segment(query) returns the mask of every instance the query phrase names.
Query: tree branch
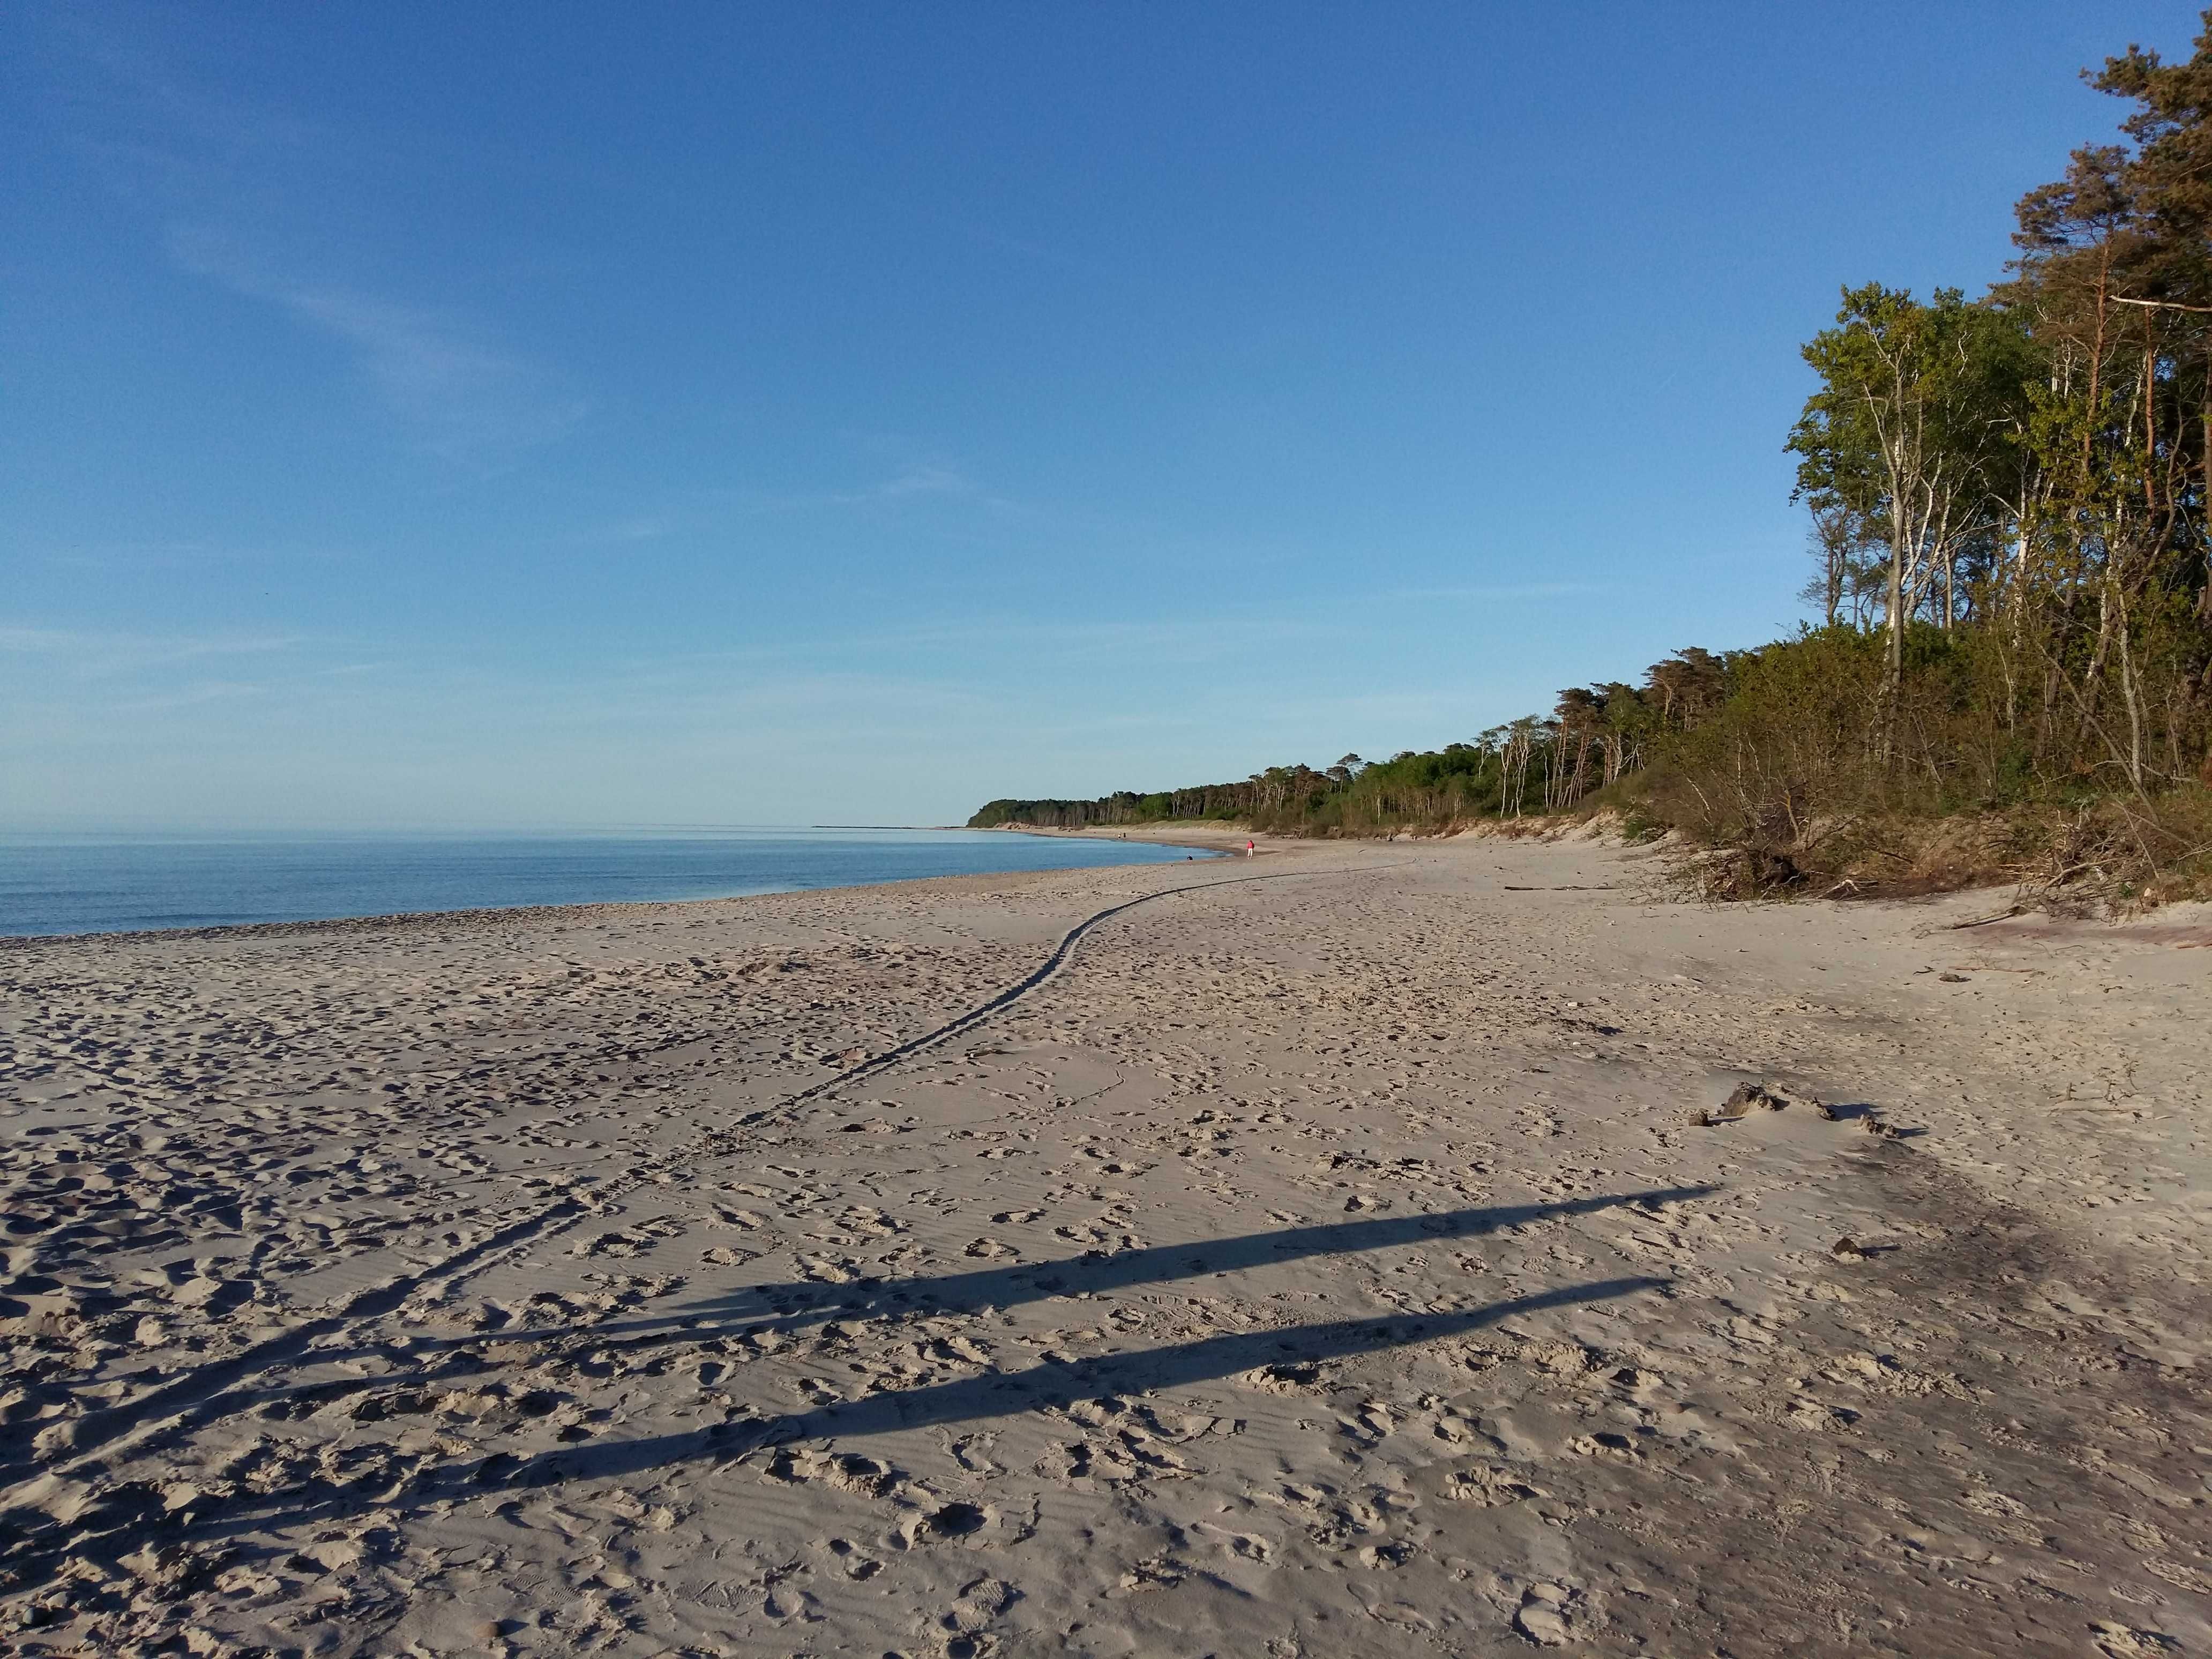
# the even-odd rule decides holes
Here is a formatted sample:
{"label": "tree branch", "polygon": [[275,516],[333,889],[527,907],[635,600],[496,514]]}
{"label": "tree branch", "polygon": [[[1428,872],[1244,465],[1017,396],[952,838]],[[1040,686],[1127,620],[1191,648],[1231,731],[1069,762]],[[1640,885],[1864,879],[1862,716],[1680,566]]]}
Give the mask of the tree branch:
{"label": "tree branch", "polygon": [[2187,305],[2178,302],[2162,301],[2129,298],[2117,295],[2107,295],[2112,302],[2152,309],[2167,309],[2201,314],[2212,314],[2212,307]]}

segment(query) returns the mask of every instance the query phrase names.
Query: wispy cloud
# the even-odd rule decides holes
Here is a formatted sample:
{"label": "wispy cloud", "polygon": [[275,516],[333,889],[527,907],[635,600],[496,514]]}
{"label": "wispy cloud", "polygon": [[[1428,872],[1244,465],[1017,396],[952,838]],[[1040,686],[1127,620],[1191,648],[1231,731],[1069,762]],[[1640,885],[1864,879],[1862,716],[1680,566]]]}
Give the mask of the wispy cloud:
{"label": "wispy cloud", "polygon": [[910,464],[892,477],[878,485],[873,493],[879,496],[894,498],[915,495],[974,496],[981,493],[975,483],[951,468]]}
{"label": "wispy cloud", "polygon": [[[880,515],[940,507],[1030,521],[1046,515],[1042,508],[996,491],[959,468],[941,461],[895,461],[869,482],[856,481],[846,486],[793,490],[731,487],[702,492],[680,524],[658,514],[647,514],[640,521],[654,526],[653,534],[677,528],[695,528],[733,517],[799,515],[825,511],[843,513],[856,509]],[[612,530],[596,538],[604,541],[623,538]]]}
{"label": "wispy cloud", "polygon": [[346,245],[358,224],[333,239],[324,204],[358,165],[358,139],[270,105],[217,94],[185,67],[187,58],[149,13],[132,28],[97,15],[73,18],[51,33],[70,67],[57,94],[66,132],[96,164],[117,197],[149,219],[175,267],[260,303],[343,348],[375,396],[421,447],[450,461],[483,466],[561,438],[586,417],[589,405],[562,370],[502,339],[495,329],[451,306],[398,299],[357,273],[381,263],[378,248]]}
{"label": "wispy cloud", "polygon": [[893,502],[926,499],[966,502],[997,516],[1030,519],[1040,516],[1035,507],[992,490],[957,469],[942,465],[909,462],[869,492],[870,499]]}
{"label": "wispy cloud", "polygon": [[781,507],[890,507],[931,502],[962,503],[1000,513],[1022,513],[1022,504],[994,493],[958,468],[940,462],[908,461],[897,465],[889,475],[863,487],[827,492],[818,495],[781,496],[775,504]]}
{"label": "wispy cloud", "polygon": [[40,657],[42,672],[98,678],[165,669],[213,659],[276,655],[299,651],[308,643],[304,636],[294,635],[159,635],[0,624],[0,656]]}
{"label": "wispy cloud", "polygon": [[54,568],[127,575],[172,571],[203,571],[219,566],[282,565],[289,568],[343,562],[353,556],[339,549],[310,544],[252,544],[227,541],[113,541],[24,550],[23,556]]}
{"label": "wispy cloud", "polygon": [[649,514],[624,520],[610,526],[586,538],[591,541],[631,544],[662,539],[677,533],[683,526],[679,520],[668,514]]}
{"label": "wispy cloud", "polygon": [[1589,595],[1603,591],[1599,584],[1584,581],[1495,585],[1448,586],[1391,589],[1383,597],[1392,599],[1438,599],[1492,602]]}
{"label": "wispy cloud", "polygon": [[398,304],[345,285],[292,279],[243,256],[226,236],[204,226],[179,224],[168,231],[168,252],[179,267],[245,296],[274,304],[295,319],[350,347],[364,374],[392,410],[418,430],[433,450],[453,460],[474,461],[557,440],[584,418],[588,405],[562,385],[561,376],[521,355],[496,348],[459,317]]}
{"label": "wispy cloud", "polygon": [[719,665],[823,662],[858,658],[877,662],[901,653],[951,653],[964,661],[977,653],[1018,652],[1048,658],[1059,665],[1097,659],[1123,665],[1165,659],[1183,665],[1227,659],[1249,652],[1273,650],[1295,641],[1318,641],[1333,633],[1324,624],[1294,617],[1219,615],[1079,623],[996,614],[834,634],[792,636],[720,651],[664,654],[636,662],[633,671],[644,678],[686,674]]}
{"label": "wispy cloud", "polygon": [[254,682],[203,680],[172,691],[121,699],[107,706],[112,713],[143,716],[201,707],[211,703],[269,696],[271,688]]}

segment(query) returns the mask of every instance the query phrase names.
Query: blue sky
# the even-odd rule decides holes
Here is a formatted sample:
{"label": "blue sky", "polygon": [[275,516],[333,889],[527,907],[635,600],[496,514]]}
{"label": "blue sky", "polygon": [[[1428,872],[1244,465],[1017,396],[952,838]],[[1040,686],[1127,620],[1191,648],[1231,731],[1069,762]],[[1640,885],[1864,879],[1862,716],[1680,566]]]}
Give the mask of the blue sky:
{"label": "blue sky", "polygon": [[2010,202],[2122,112],[2075,76],[2131,40],[2185,56],[2197,17],[2183,4],[1420,5],[13,6],[0,21],[0,823],[18,827],[530,826],[955,820],[993,794],[1075,794],[1240,776],[1267,763],[1440,745],[1688,644],[1744,646],[1791,626],[1808,566],[1782,439],[1808,386],[1796,353],[1849,280],[1982,287],[2007,258]]}

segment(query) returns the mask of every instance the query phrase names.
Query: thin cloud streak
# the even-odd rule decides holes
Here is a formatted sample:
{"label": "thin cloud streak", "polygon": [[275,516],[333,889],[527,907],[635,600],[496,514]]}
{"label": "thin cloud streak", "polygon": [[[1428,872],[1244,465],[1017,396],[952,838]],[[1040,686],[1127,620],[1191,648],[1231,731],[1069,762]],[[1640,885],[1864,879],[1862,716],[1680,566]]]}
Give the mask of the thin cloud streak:
{"label": "thin cloud streak", "polygon": [[478,466],[558,441],[585,420],[591,406],[556,368],[504,345],[481,325],[439,307],[404,303],[328,270],[331,260],[303,253],[313,205],[301,196],[301,167],[312,167],[308,189],[339,188],[356,146],[328,127],[209,92],[148,43],[155,31],[120,29],[94,16],[64,19],[54,36],[81,70],[60,95],[71,138],[99,167],[112,192],[153,222],[170,263],[180,270],[268,306],[344,348],[377,398],[429,452],[449,462]]}
{"label": "thin cloud streak", "polygon": [[1528,599],[1591,595],[1606,590],[1600,584],[1577,581],[1571,582],[1397,588],[1380,596],[1390,599],[1453,599],[1482,601]]}
{"label": "thin cloud streak", "polygon": [[966,621],[936,623],[829,636],[811,636],[708,653],[692,653],[639,660],[632,665],[647,675],[691,665],[819,659],[835,655],[936,648],[986,647],[996,651],[1051,651],[1064,658],[1068,653],[1111,653],[1120,658],[1146,650],[1174,651],[1182,661],[1216,659],[1244,649],[1297,641],[1330,638],[1342,630],[1301,619],[1218,617],[1073,623],[1017,617],[981,617]]}
{"label": "thin cloud streak", "polygon": [[588,404],[560,387],[559,377],[528,359],[488,346],[455,318],[400,305],[343,285],[299,282],[272,273],[240,255],[223,235],[204,226],[178,225],[170,229],[167,251],[178,267],[243,296],[273,304],[297,320],[349,346],[362,370],[392,411],[419,429],[434,452],[456,461],[477,460],[493,453],[538,447],[559,440],[586,417]]}
{"label": "thin cloud streak", "polygon": [[41,666],[93,678],[107,678],[162,669],[210,658],[270,655],[298,652],[308,647],[308,637],[300,635],[254,635],[202,637],[149,635],[0,624],[0,654],[64,659]]}
{"label": "thin cloud streak", "polygon": [[873,494],[894,498],[904,495],[924,495],[971,496],[980,493],[975,484],[957,471],[945,467],[916,465],[905,467],[896,476],[878,486]]}

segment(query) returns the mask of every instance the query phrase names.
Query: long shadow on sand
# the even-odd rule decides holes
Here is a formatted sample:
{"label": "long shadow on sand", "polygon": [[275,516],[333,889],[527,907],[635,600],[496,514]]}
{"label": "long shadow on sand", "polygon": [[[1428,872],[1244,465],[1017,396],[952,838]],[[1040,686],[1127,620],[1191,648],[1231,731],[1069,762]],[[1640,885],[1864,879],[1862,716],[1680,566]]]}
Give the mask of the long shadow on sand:
{"label": "long shadow on sand", "polygon": [[509,1362],[517,1347],[550,1352],[592,1376],[605,1356],[734,1336],[789,1333],[839,1320],[933,1317],[1002,1310],[1060,1296],[1097,1295],[1308,1259],[1492,1234],[1504,1230],[1626,1206],[1656,1213],[1664,1206],[1710,1195],[1717,1188],[1698,1186],[1294,1227],[1270,1232],[1012,1265],[929,1278],[832,1285],[794,1280],[742,1287],[714,1297],[684,1303],[653,1317],[544,1326],[445,1338],[413,1338],[402,1353],[384,1346],[316,1348],[312,1362],[322,1366],[373,1358],[392,1369],[303,1383],[236,1382],[207,1390],[133,1451],[141,1459],[185,1442],[205,1425],[252,1410],[281,1419],[320,1412],[345,1398],[454,1382]]}
{"label": "long shadow on sand", "polygon": [[811,1440],[842,1441],[908,1429],[969,1422],[1169,1389],[1268,1368],[1282,1371],[1417,1342],[1462,1335],[1517,1316],[1665,1289],[1672,1280],[1637,1276],[1571,1286],[1474,1309],[1389,1319],[1352,1321],[1218,1336],[1161,1348],[983,1375],[773,1418],[731,1421],[696,1431],[551,1450],[525,1458],[498,1453],[477,1465],[471,1479],[478,1486],[524,1486],[624,1476],[700,1458],[726,1460],[766,1446]]}
{"label": "long shadow on sand", "polygon": [[[769,1449],[812,1440],[838,1443],[895,1431],[1066,1408],[1086,1401],[1118,1409],[1122,1398],[1267,1370],[1299,1387],[1319,1380],[1305,1368],[1412,1344],[1464,1335],[1516,1316],[1668,1289],[1671,1279],[1633,1276],[1569,1286],[1472,1309],[1224,1334],[1146,1351],[981,1375],[777,1416],[738,1417],[696,1430],[557,1448],[524,1456],[501,1452],[472,1462],[429,1464],[392,1488],[380,1476],[367,1492],[319,1480],[290,1491],[239,1499],[208,1514],[153,1519],[97,1540],[78,1538],[64,1547],[68,1553],[113,1558],[150,1540],[203,1540],[339,1522],[370,1509],[404,1515],[428,1504],[572,1482],[623,1479],[689,1463],[726,1463]],[[64,1551],[26,1540],[15,1565],[58,1563]]]}
{"label": "long shadow on sand", "polygon": [[[1520,1226],[1633,1206],[1655,1213],[1665,1206],[1708,1196],[1719,1189],[1708,1185],[1299,1226],[1217,1239],[1109,1252],[1093,1249],[1076,1256],[890,1282],[863,1278],[844,1285],[790,1281],[742,1287],[714,1297],[682,1303],[661,1316],[574,1325],[550,1325],[414,1341],[409,1352],[424,1358],[446,1350],[495,1351],[512,1345],[587,1341],[595,1348],[621,1350],[720,1334],[793,1331],[834,1319],[929,1318],[999,1310],[1060,1296],[1091,1296],[1300,1261],[1492,1234]],[[325,1351],[321,1358],[353,1357]]]}
{"label": "long shadow on sand", "polygon": [[[1296,1368],[1470,1333],[1517,1316],[1665,1289],[1671,1280],[1620,1277],[1475,1307],[1218,1335],[1159,1348],[981,1374],[774,1417],[738,1416],[697,1430],[461,1462],[423,1461],[393,1485],[389,1468],[355,1484],[318,1479],[300,1486],[167,1512],[158,1492],[136,1481],[64,1524],[21,1510],[0,1516],[0,1589],[21,1589],[75,1555],[112,1560],[147,1541],[191,1542],[339,1521],[368,1509],[404,1510],[497,1490],[626,1476],[693,1461],[728,1462],[766,1447],[811,1439],[843,1439],[1068,1407],[1077,1402],[1169,1389],[1273,1367]],[[226,1390],[185,1415],[159,1443],[185,1437],[210,1419],[259,1407],[271,1418],[320,1411],[348,1395],[411,1394],[493,1367],[483,1350],[526,1344],[589,1352],[694,1343],[849,1319],[928,1317],[1000,1309],[1051,1297],[1097,1294],[1305,1259],[1491,1233],[1506,1228],[1632,1206],[1651,1211],[1717,1190],[1696,1187],[1332,1224],[900,1281],[759,1285],[678,1308],[664,1318],[538,1329],[414,1346],[397,1370],[290,1389]]]}

